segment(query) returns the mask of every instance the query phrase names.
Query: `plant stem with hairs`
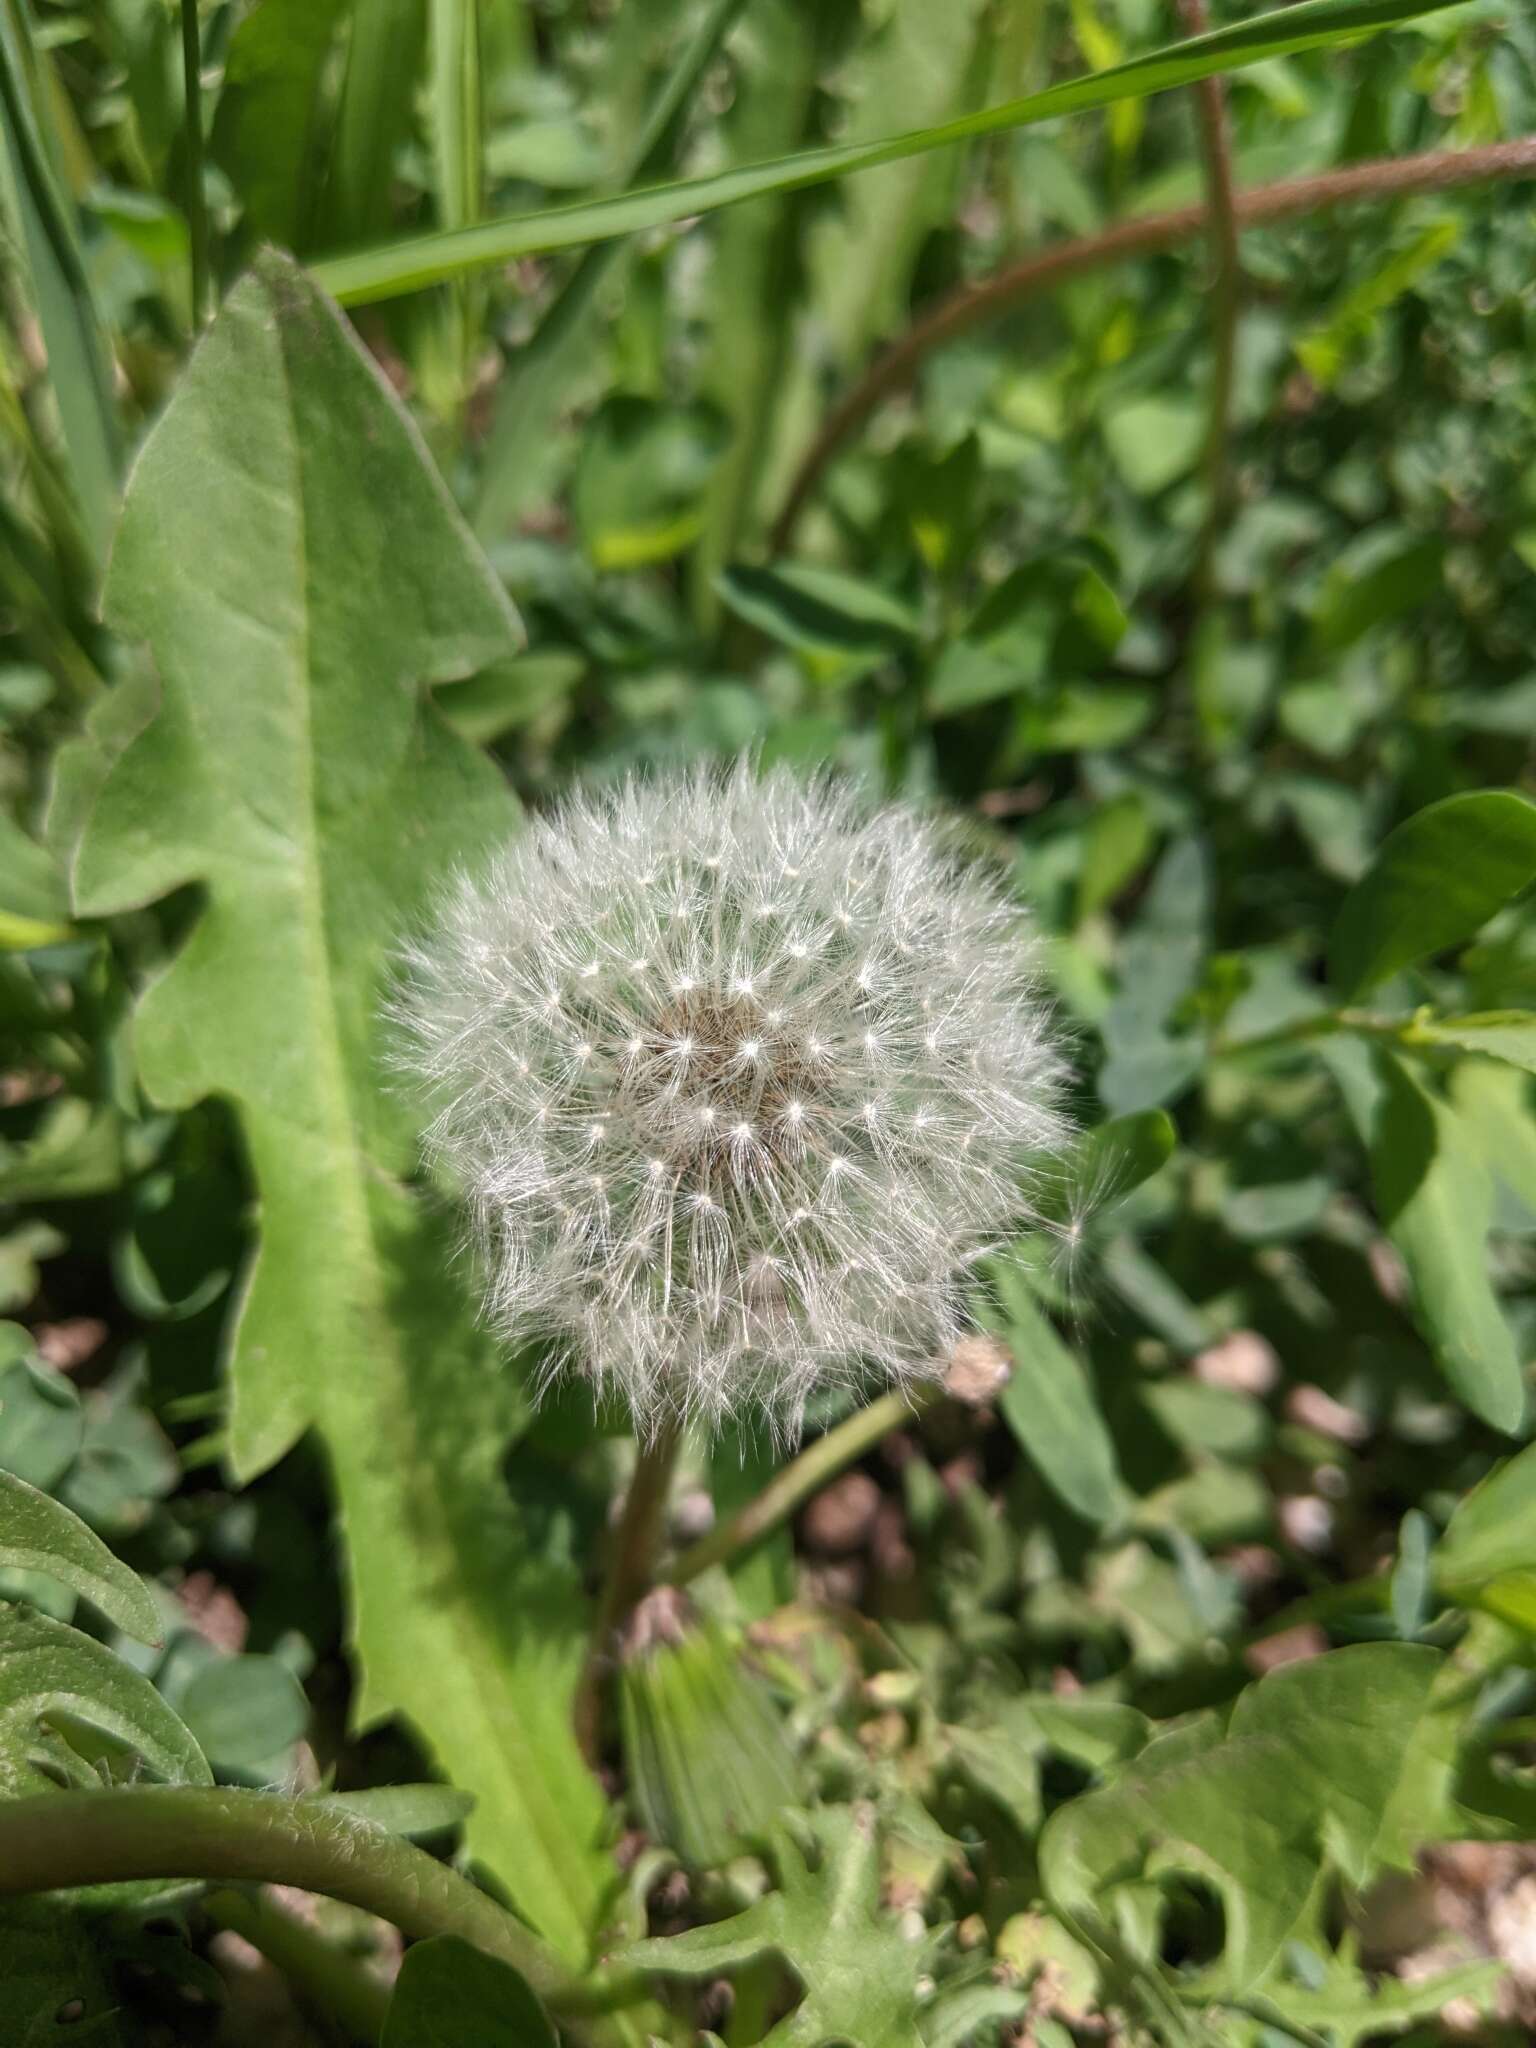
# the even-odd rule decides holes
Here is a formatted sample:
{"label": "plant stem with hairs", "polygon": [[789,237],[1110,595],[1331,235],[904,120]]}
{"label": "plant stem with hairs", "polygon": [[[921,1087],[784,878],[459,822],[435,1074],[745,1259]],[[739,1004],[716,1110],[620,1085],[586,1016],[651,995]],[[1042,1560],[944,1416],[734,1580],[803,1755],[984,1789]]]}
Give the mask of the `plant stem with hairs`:
{"label": "plant stem with hairs", "polygon": [[452,1933],[515,1968],[556,2014],[569,2037],[592,2048],[609,2048],[619,2033],[603,2016],[647,1996],[644,1977],[630,1971],[579,1977],[552,1948],[457,1872],[411,1844],[319,1797],[296,1798],[232,1787],[136,1786],[0,1800],[0,1897],[141,1879],[205,1879],[244,1883],[279,1883],[337,1898],[389,1921],[413,1938]]}
{"label": "plant stem with hairs", "polygon": [[653,1437],[642,1440],[620,1518],[611,1534],[611,1545],[586,1659],[578,1684],[573,1716],[578,1742],[589,1763],[595,1763],[600,1751],[602,1686],[611,1663],[614,1639],[626,1619],[653,1583],[665,1533],[667,1508],[682,1435],[680,1423],[664,1422]]}
{"label": "plant stem with hairs", "polygon": [[[1096,235],[1068,241],[1036,253],[942,299],[873,363],[828,415],[795,476],[770,535],[771,553],[787,549],[801,513],[830,461],[884,400],[909,384],[926,356],[939,346],[1073,278],[1119,262],[1176,248],[1207,229],[1207,208],[1196,206],[1122,222]],[[1536,177],[1536,136],[1469,149],[1431,152],[1400,159],[1384,159],[1259,187],[1234,196],[1235,223],[1244,228],[1301,217],[1356,200],[1383,200],[1504,179]]]}

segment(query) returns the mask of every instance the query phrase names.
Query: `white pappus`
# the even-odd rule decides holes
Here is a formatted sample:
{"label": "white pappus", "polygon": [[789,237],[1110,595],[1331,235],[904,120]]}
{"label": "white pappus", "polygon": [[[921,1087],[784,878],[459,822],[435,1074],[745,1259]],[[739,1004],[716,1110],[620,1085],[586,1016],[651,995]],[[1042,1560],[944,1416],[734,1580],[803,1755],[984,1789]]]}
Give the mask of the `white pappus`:
{"label": "white pappus", "polygon": [[1027,920],[993,880],[954,852],[943,829],[902,808],[873,806],[841,784],[740,767],[632,781],[572,797],[450,890],[429,933],[409,947],[396,1011],[407,1063],[434,1103],[428,1144],[465,1194],[486,1272],[488,1313],[507,1338],[553,1338],[553,1359],[627,1401],[642,1435],[672,1421],[759,1410],[793,1432],[811,1392],[831,1382],[932,1378],[965,1328],[965,1275],[1029,1218],[1028,1160],[1062,1146],[1061,1065]]}

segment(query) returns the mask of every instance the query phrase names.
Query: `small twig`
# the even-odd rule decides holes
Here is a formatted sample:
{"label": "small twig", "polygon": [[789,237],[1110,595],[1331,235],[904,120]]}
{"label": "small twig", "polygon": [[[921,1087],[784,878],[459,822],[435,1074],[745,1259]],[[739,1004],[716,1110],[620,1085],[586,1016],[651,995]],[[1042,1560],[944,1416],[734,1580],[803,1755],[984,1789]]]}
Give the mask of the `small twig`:
{"label": "small twig", "polygon": [[614,1636],[655,1580],[656,1564],[665,1533],[668,1500],[683,1432],[679,1423],[666,1424],[657,1437],[641,1444],[619,1522],[612,1532],[611,1546],[585,1663],[579,1679],[573,1713],[578,1742],[589,1764],[596,1764],[600,1749],[602,1683],[610,1666]]}
{"label": "small twig", "polygon": [[941,1384],[910,1394],[891,1391],[815,1440],[787,1465],[754,1498],[681,1554],[664,1577],[673,1586],[684,1586],[711,1567],[743,1554],[787,1520],[806,1499],[945,1392]]}
{"label": "small twig", "polygon": [[389,1988],[355,1959],[276,1905],[261,1891],[226,1889],[211,1893],[203,1902],[203,1911],[220,1927],[239,1935],[276,1967],[301,1998],[341,2029],[348,2039],[375,2047],[380,2038],[390,1998]]}
{"label": "small twig", "polygon": [[[1198,81],[1194,87],[1200,131],[1212,270],[1210,298],[1212,355],[1209,426],[1205,460],[1207,505],[1197,560],[1196,583],[1202,593],[1209,593],[1213,554],[1230,502],[1231,476],[1227,455],[1235,374],[1237,329],[1241,281],[1236,197],[1225,83],[1218,74]],[[1206,33],[1211,25],[1206,0],[1178,0],[1183,23],[1192,37]]]}
{"label": "small twig", "polygon": [[200,36],[197,0],[180,0],[185,107],[184,126],[187,209],[191,262],[191,323],[194,334],[200,329],[208,311],[210,273],[208,224],[204,178],[204,143],[202,121]]}
{"label": "small twig", "polygon": [[[786,549],[803,508],[831,459],[884,399],[907,385],[931,350],[1076,276],[1122,261],[1175,248],[1207,229],[1207,208],[1196,206],[1120,223],[1095,236],[1068,241],[1035,254],[941,300],[873,363],[828,415],[799,468],[770,534],[770,551],[776,554]],[[1499,179],[1536,175],[1536,136],[1486,146],[1376,161],[1258,187],[1235,196],[1235,215],[1239,227],[1250,227],[1306,215],[1357,199],[1387,199]]]}

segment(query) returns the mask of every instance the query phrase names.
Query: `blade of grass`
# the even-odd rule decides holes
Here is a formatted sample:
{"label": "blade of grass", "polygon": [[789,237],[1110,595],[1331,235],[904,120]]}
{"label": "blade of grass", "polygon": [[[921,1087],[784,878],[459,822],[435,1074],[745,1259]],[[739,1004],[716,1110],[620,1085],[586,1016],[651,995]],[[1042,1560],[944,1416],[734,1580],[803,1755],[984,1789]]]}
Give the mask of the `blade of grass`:
{"label": "blade of grass", "polygon": [[733,167],[701,177],[422,237],[324,260],[313,267],[319,283],[345,304],[363,303],[404,293],[492,264],[672,223],[767,193],[794,190],[949,145],[1195,82],[1218,72],[1334,44],[1353,36],[1441,11],[1455,0],[1297,0],[1297,4],[1152,52],[1113,68],[1056,85],[1034,95],[923,129],[853,144],[822,147],[771,162]]}
{"label": "blade of grass", "polygon": [[0,213],[25,264],[57,404],[72,491],[91,552],[98,564],[103,560],[115,516],[120,465],[120,442],[110,380],[110,351],[87,276],[72,205],[56,175],[39,109],[38,79],[26,0],[0,0]]}
{"label": "blade of grass", "polygon": [[[447,235],[474,233],[483,211],[483,137],[478,0],[429,0],[428,24],[430,125],[438,212]],[[478,341],[480,288],[468,271],[454,274],[447,312],[445,342],[448,364],[448,388],[438,400],[445,410],[456,411],[467,395],[473,351]]]}
{"label": "blade of grass", "polygon": [[[534,467],[530,457],[554,423],[586,352],[585,340],[600,293],[624,250],[624,242],[613,238],[589,249],[548,307],[533,335],[506,368],[488,438],[473,524],[482,538],[507,530],[521,508]],[[648,111],[623,183],[630,184],[658,173],[671,161],[694,88],[744,5],[744,0],[711,0]]]}
{"label": "blade of grass", "polygon": [[[732,210],[718,223],[710,269],[710,341],[699,372],[699,390],[730,421],[731,437],[708,488],[701,533],[687,560],[693,617],[703,633],[714,633],[722,616],[717,578],[735,552],[763,490],[763,473],[782,442],[783,395],[789,384],[796,323],[803,299],[802,205],[792,198],[767,198]],[[720,133],[729,158],[742,161],[790,150],[812,135],[816,89],[831,40],[828,16],[788,0],[759,0],[736,42],[736,92]]]}
{"label": "blade of grass", "polygon": [[195,333],[202,326],[209,309],[209,261],[208,220],[204,182],[204,142],[202,114],[200,33],[197,0],[181,0],[181,31],[185,106],[184,129],[184,168],[191,265],[191,323]]}
{"label": "blade of grass", "polygon": [[[1234,386],[1241,277],[1232,153],[1224,84],[1212,76],[1194,87],[1199,124],[1211,256],[1210,311],[1212,362],[1205,472],[1208,501],[1197,561],[1196,586],[1208,595],[1212,556],[1227,512],[1231,477],[1227,453]],[[1210,23],[1206,0],[1180,0],[1181,17],[1192,33],[1204,32]]]}
{"label": "blade of grass", "polygon": [[388,224],[390,176],[396,149],[411,128],[413,92],[422,61],[425,29],[424,0],[373,0],[353,11],[326,201],[326,235],[340,247],[381,234]]}

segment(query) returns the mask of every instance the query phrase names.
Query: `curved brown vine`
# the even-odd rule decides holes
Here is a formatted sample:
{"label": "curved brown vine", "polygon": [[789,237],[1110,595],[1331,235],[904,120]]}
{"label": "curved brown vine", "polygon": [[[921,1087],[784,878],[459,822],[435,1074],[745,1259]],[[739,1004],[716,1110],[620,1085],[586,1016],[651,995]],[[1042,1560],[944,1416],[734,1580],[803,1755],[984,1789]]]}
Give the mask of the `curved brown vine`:
{"label": "curved brown vine", "polygon": [[[1094,236],[1071,240],[1037,253],[941,300],[878,358],[829,413],[796,474],[770,534],[770,551],[776,555],[786,548],[801,513],[831,459],[885,398],[906,385],[930,350],[1069,279],[1123,260],[1169,250],[1209,230],[1207,207],[1193,206],[1120,223]],[[1536,175],[1536,136],[1483,146],[1375,161],[1253,188],[1234,197],[1237,225],[1244,228],[1302,216],[1358,199],[1386,199],[1506,178]]]}

